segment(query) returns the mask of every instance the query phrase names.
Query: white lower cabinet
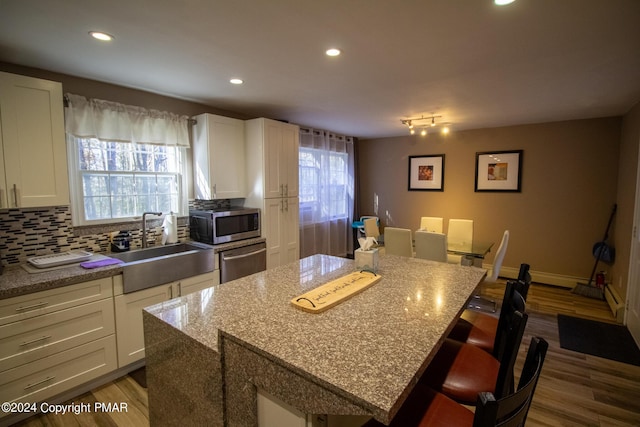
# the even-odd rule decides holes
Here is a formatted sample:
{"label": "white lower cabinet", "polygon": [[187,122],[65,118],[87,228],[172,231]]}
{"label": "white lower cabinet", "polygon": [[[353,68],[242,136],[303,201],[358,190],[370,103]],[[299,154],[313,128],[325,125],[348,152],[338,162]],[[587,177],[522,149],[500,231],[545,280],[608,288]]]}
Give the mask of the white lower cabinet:
{"label": "white lower cabinet", "polygon": [[115,297],[116,330],[118,353],[118,366],[123,367],[144,358],[144,334],[142,316],[143,308],[166,301],[175,297],[182,296],[219,284],[219,269],[212,272],[188,278],[132,293],[117,295]]}
{"label": "white lower cabinet", "polygon": [[258,427],[307,427],[307,418],[305,414],[288,404],[262,390],[258,389],[257,394],[257,403]]}
{"label": "white lower cabinet", "polygon": [[192,277],[190,278],[184,279],[176,283],[178,294],[180,296],[182,296],[202,290],[218,284],[220,283],[219,278],[219,270],[215,270],[215,271],[201,275]]}
{"label": "white lower cabinet", "polygon": [[[142,319],[142,308],[219,284],[219,269],[212,272],[129,294],[122,294],[122,276],[114,276],[6,299],[0,301],[0,402],[17,402],[34,403],[41,402],[115,371],[144,357],[144,341]],[[0,426],[9,414],[0,410]]]}
{"label": "white lower cabinet", "polygon": [[360,427],[368,421],[372,417],[345,415],[341,416],[331,415],[319,415],[305,414],[296,408],[271,395],[262,389],[257,389],[257,409],[258,427]]}
{"label": "white lower cabinet", "polygon": [[111,335],[70,349],[0,373],[1,401],[6,402],[39,402],[87,382],[117,369],[117,362],[115,350],[115,335]]}
{"label": "white lower cabinet", "polygon": [[113,303],[110,298],[55,312],[0,326],[0,372],[56,353],[65,349],[89,342],[105,336],[114,334],[115,328]]}
{"label": "white lower cabinet", "polygon": [[299,200],[296,196],[296,198],[265,199],[262,214],[263,233],[266,238],[267,250],[267,269],[269,269],[292,262],[296,261],[300,258],[299,249]]}
{"label": "white lower cabinet", "polygon": [[118,366],[122,367],[141,359],[144,358],[144,340],[142,318],[142,312],[143,308],[171,299],[172,284],[167,284],[127,294],[119,295],[114,298],[115,304],[118,358]]}
{"label": "white lower cabinet", "polygon": [[[0,301],[0,402],[39,402],[76,387],[117,369],[116,345],[112,278],[110,277],[7,299]],[[0,411],[0,417],[10,415]]]}

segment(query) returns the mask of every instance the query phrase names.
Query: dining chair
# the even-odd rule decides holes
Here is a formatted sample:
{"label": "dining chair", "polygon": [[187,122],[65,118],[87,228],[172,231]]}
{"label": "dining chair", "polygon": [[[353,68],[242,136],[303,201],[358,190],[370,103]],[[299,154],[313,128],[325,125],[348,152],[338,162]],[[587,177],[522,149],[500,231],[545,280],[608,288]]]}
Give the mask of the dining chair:
{"label": "dining chair", "polygon": [[414,234],[415,246],[415,257],[418,258],[431,260],[441,262],[447,262],[447,235],[440,233],[417,230]]}
{"label": "dining chair", "polygon": [[[490,353],[493,352],[499,319],[496,315],[480,312],[476,310],[466,309],[455,324],[448,336],[448,338],[474,345]],[[522,297],[526,303],[528,291],[531,281],[531,277],[528,273],[529,265],[522,263],[517,281],[508,281],[511,285]],[[508,305],[501,308],[507,310],[513,307]]]}
{"label": "dining chair", "polygon": [[[449,219],[447,234],[448,244],[464,246],[473,242],[473,231],[474,221],[466,219]],[[448,254],[448,263],[462,264],[463,255]]]}
{"label": "dining chair", "polygon": [[[507,283],[503,308],[500,314],[493,352],[491,354],[474,345],[447,338],[430,363],[420,381],[461,404],[473,405],[479,392],[491,392],[496,398],[500,399],[512,392],[514,382],[513,371],[519,348],[528,318],[525,308],[524,300],[511,283]],[[512,304],[512,308],[505,311],[506,304]]]}
{"label": "dining chair", "polygon": [[411,230],[409,229],[390,227],[385,227],[384,232],[384,243],[385,253],[391,255],[396,255],[408,257],[413,257],[413,244],[411,234]]}
{"label": "dining chair", "polygon": [[353,223],[351,227],[357,227],[358,231],[361,236],[365,236],[366,235],[365,231],[364,222],[368,219],[375,219],[376,221],[376,225],[379,225],[379,218],[376,216],[361,216],[359,221]]}
{"label": "dining chair", "polygon": [[365,237],[372,237],[377,240],[380,235],[378,224],[378,219],[376,218],[368,218],[363,221],[364,223],[364,233]]}
{"label": "dining chair", "polygon": [[[498,400],[492,393],[482,392],[478,394],[474,411],[435,391],[421,384],[416,386],[389,425],[389,427],[424,427],[428,426],[443,427],[455,426],[470,427],[524,426],[542,370],[548,349],[548,342],[543,338],[535,336],[531,339],[516,391]],[[370,420],[362,427],[383,427],[381,423],[375,420]]]}
{"label": "dining chair", "polygon": [[426,217],[422,216],[420,224],[420,230],[422,230],[437,233],[443,233],[443,218],[439,217]]}
{"label": "dining chair", "polygon": [[483,284],[488,283],[494,283],[497,281],[508,245],[510,235],[509,230],[505,230],[501,241],[495,256],[494,259],[491,271],[485,278],[480,285],[480,292],[474,296],[470,303],[470,307],[480,310],[485,308],[480,304],[486,303],[490,305],[492,313],[496,311],[496,301],[485,297],[481,296]]}

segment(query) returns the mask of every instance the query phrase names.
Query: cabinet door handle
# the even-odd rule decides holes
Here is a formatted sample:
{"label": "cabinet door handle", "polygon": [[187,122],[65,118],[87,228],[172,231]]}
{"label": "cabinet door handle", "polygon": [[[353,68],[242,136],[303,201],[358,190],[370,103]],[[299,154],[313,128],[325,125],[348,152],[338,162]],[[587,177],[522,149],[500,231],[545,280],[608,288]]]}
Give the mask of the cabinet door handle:
{"label": "cabinet door handle", "polygon": [[43,307],[47,305],[49,303],[47,302],[39,302],[41,303],[34,304],[29,306],[21,307],[16,308],[15,311],[20,312],[27,311]]}
{"label": "cabinet door handle", "polygon": [[169,288],[170,294],[170,299],[173,299],[174,298],[173,293],[173,288],[172,284]]}
{"label": "cabinet door handle", "polygon": [[19,345],[21,346],[25,346],[41,341],[46,340],[52,337],[53,336],[49,335],[47,336],[43,336],[39,338],[33,339],[34,340],[24,342]]}
{"label": "cabinet door handle", "polygon": [[27,390],[34,387],[44,383],[52,380],[55,379],[55,376],[49,376],[44,379],[35,383],[29,384],[25,387],[24,386],[24,390]]}
{"label": "cabinet door handle", "polygon": [[284,196],[288,196],[288,184],[285,184],[284,189]]}
{"label": "cabinet door handle", "polygon": [[178,295],[181,296],[183,295],[182,289],[182,285],[180,281],[178,284]]}
{"label": "cabinet door handle", "polygon": [[284,199],[285,205],[285,211],[288,212],[288,199]]}

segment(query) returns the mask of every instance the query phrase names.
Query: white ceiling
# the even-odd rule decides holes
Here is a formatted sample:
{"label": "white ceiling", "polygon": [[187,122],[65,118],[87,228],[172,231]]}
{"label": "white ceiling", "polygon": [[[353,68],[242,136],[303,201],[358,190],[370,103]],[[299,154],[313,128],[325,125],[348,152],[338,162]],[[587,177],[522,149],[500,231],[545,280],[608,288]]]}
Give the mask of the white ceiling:
{"label": "white ceiling", "polygon": [[[640,0],[518,0],[510,6],[498,7],[489,0],[9,0],[0,0],[0,60],[111,83],[194,101],[251,116],[265,116],[364,138],[404,135],[408,130],[399,122],[404,118],[438,115],[455,130],[620,115],[640,101]],[[116,40],[103,45],[87,36],[90,30],[100,30],[113,34]],[[324,55],[325,48],[338,46],[344,53],[335,59]],[[229,85],[229,78],[237,76],[245,80],[242,86]]]}

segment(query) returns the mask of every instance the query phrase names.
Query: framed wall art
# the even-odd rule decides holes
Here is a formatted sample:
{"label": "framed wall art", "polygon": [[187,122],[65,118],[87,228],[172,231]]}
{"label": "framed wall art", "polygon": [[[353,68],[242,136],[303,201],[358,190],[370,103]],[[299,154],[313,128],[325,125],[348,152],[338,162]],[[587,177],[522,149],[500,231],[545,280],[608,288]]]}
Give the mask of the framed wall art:
{"label": "framed wall art", "polygon": [[409,156],[408,181],[408,191],[444,191],[444,153],[437,155]]}
{"label": "framed wall art", "polygon": [[480,192],[484,191],[491,192],[521,192],[521,186],[522,164],[523,150],[516,150],[512,151],[480,152],[476,153],[476,168],[475,191]]}

